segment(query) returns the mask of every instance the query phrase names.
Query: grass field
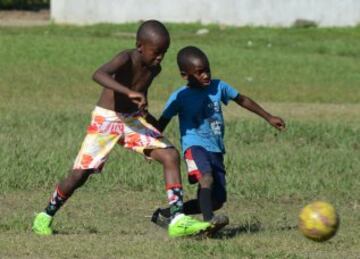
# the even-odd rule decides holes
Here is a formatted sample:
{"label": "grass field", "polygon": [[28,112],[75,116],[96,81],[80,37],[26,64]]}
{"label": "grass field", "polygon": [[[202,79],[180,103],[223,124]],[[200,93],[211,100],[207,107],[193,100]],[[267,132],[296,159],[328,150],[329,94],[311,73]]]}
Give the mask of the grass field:
{"label": "grass field", "polygon": [[[359,230],[360,218],[360,27],[349,29],[307,29],[223,28],[208,26],[209,34],[199,36],[195,33],[201,25],[168,25],[172,38],[172,44],[163,63],[163,71],[150,90],[150,109],[158,116],[166,99],[171,92],[183,83],[177,71],[175,60],[176,52],[185,45],[196,45],[208,52],[214,76],[227,81],[241,92],[253,98],[270,111],[286,119],[288,130],[280,135],[262,120],[232,104],[225,108],[228,184],[229,200],[222,212],[230,216],[231,224],[215,239],[200,240],[190,239],[169,239],[165,231],[152,225],[146,217],[158,206],[166,204],[161,168],[158,164],[146,162],[143,158],[116,148],[109,160],[102,175],[95,176],[71,198],[55,219],[54,227],[59,233],[51,237],[38,237],[31,233],[31,225],[34,213],[44,208],[57,181],[66,175],[81,144],[90,115],[99,95],[101,88],[90,80],[94,70],[120,50],[133,47],[136,24],[123,25],[102,25],[86,27],[54,26],[27,28],[0,27],[0,154],[2,165],[0,169],[0,258],[209,258],[359,258],[360,252]],[[330,201],[337,208],[341,218],[341,225],[337,236],[326,243],[316,243],[303,238],[296,228],[298,211],[307,203],[318,199]],[[177,122],[173,121],[165,134],[178,145]],[[186,198],[193,197],[196,188],[185,184]]]}

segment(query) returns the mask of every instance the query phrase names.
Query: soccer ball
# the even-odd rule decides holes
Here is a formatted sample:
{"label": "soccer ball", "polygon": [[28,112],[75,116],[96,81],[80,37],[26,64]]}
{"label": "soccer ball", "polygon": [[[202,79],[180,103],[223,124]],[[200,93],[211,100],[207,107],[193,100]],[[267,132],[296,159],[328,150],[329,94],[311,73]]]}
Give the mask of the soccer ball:
{"label": "soccer ball", "polygon": [[316,201],[305,206],[301,211],[299,215],[299,229],[304,235],[306,237],[312,240],[321,242],[329,239],[335,235],[337,230],[339,226],[339,218],[335,209],[332,205],[326,202],[322,201]]}

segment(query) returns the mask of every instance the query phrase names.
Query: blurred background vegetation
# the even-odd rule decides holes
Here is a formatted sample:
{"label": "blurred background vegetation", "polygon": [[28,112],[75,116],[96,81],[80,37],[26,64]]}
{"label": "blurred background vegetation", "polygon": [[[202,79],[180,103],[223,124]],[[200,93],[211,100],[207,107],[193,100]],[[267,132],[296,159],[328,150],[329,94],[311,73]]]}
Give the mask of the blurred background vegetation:
{"label": "blurred background vegetation", "polygon": [[0,10],[34,10],[45,9],[49,8],[50,4],[50,0],[0,0]]}

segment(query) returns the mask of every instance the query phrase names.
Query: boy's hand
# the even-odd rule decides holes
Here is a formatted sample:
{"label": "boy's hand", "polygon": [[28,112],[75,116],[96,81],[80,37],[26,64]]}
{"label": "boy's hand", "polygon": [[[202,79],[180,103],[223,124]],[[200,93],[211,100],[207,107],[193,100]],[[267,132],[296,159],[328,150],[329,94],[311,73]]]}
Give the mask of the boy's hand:
{"label": "boy's hand", "polygon": [[268,118],[268,122],[274,127],[279,130],[284,130],[285,128],[285,122],[280,118],[275,116],[271,116]]}
{"label": "boy's hand", "polygon": [[141,93],[132,91],[132,92],[129,93],[128,96],[131,100],[134,103],[138,105],[138,109],[141,110],[145,110],[145,109],[147,106],[147,101],[145,96]]}

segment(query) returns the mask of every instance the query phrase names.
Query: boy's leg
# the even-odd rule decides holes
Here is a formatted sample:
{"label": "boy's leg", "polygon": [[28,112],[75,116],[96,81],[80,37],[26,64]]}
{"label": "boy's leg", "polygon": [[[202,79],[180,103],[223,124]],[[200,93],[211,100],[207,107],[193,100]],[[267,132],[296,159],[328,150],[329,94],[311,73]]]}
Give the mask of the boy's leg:
{"label": "boy's leg", "polygon": [[87,180],[90,175],[95,171],[92,169],[82,170],[78,169],[76,170],[72,170],[67,177],[58,184],[45,210],[46,213],[51,216],[54,216],[57,211],[59,210],[69,197],[73,194],[75,190],[82,186]]}
{"label": "boy's leg", "polygon": [[[225,226],[229,224],[229,220],[227,216],[223,215],[214,215],[213,211],[215,206],[219,207],[223,206],[221,202],[212,202],[222,200],[223,194],[219,194],[217,190],[219,186],[215,186],[214,182],[213,175],[208,173],[203,175],[199,182],[200,184],[199,196],[198,197],[200,208],[203,215],[204,221],[210,222],[212,226],[206,233],[207,236],[210,237],[212,236],[221,229]],[[215,184],[218,185],[218,183]]]}
{"label": "boy's leg", "polygon": [[207,150],[200,146],[192,146],[185,151],[185,160],[187,165],[188,173],[188,178],[190,183],[194,183],[198,182],[200,187],[198,191],[198,195],[199,207],[205,221],[210,221],[214,216],[213,212],[212,199],[212,187],[214,180],[212,174],[212,163],[210,154]]}
{"label": "boy's leg", "polygon": [[209,173],[204,173],[200,180],[199,181],[200,186],[199,195],[199,201],[200,209],[202,213],[204,221],[209,221],[214,217],[212,201],[212,190],[213,178],[211,172],[207,172]]}
{"label": "boy's leg", "polygon": [[149,156],[155,160],[159,161],[163,165],[164,171],[164,175],[169,205],[169,209],[171,221],[168,230],[170,236],[175,237],[193,235],[205,231],[210,227],[209,223],[198,221],[189,217],[183,214],[183,194],[180,171],[180,162],[179,155],[176,149],[172,148],[165,149],[157,149],[151,150]]}
{"label": "boy's leg", "polygon": [[183,213],[183,195],[182,184],[180,174],[180,168],[179,155],[176,149],[172,148],[168,148],[164,149],[155,149],[150,151],[149,154],[151,158],[159,162],[163,165],[164,176],[165,180],[167,194],[170,207],[170,215],[173,219],[177,214]]}
{"label": "boy's leg", "polygon": [[[196,199],[192,199],[184,202],[183,210],[185,215],[193,215],[200,214],[201,210],[199,204],[199,194]],[[155,223],[158,216],[159,215],[164,218],[166,218],[165,221],[168,221],[167,218],[170,218],[170,207],[166,207],[168,208],[159,208],[155,211],[154,212],[152,221]],[[213,211],[217,211],[223,207],[223,202],[218,201],[213,199],[212,201]]]}
{"label": "boy's leg", "polygon": [[[185,159],[187,164],[188,170],[188,174],[190,183],[194,183],[199,182],[199,186],[197,198],[189,201],[185,202],[184,207],[184,213],[188,215],[195,214],[203,213],[204,220],[209,221],[213,216],[212,197],[212,193],[211,189],[213,181],[211,171],[212,169],[209,157],[206,150],[201,147],[194,146],[185,151]],[[156,223],[157,216],[164,217],[169,216],[169,208],[166,208],[155,211],[151,220]]]}
{"label": "boy's leg", "polygon": [[96,107],[93,112],[91,122],[87,130],[87,134],[84,140],[80,150],[75,160],[73,168],[65,179],[58,184],[50,199],[48,205],[43,212],[37,214],[33,223],[33,231],[38,234],[43,235],[49,235],[52,233],[51,226],[53,217],[75,190],[83,185],[91,174],[95,172],[101,172],[102,169],[112,148],[116,145],[123,134],[123,123],[114,111],[107,110],[99,107]]}
{"label": "boy's leg", "polygon": [[[157,208],[153,213],[151,217],[151,221],[161,227],[166,228],[167,228],[171,221],[171,218],[170,207],[165,207],[167,208]],[[194,199],[184,202],[183,211],[185,215],[191,215],[200,214],[201,212],[198,199]]]}
{"label": "boy's leg", "polygon": [[125,121],[124,126],[125,137],[120,142],[121,145],[136,152],[144,154],[148,157],[161,163],[163,166],[167,195],[170,207],[170,217],[171,221],[168,230],[170,236],[175,237],[193,235],[205,230],[211,226],[209,223],[195,220],[190,217],[183,214],[183,192],[180,171],[180,159],[177,151],[161,134],[154,126],[147,122],[143,115],[135,115],[137,114],[129,116]]}
{"label": "boy's leg", "polygon": [[[207,189],[199,187],[197,199],[190,200],[184,203],[184,213],[188,215],[191,214],[197,214],[202,213],[205,221],[209,217],[208,222],[210,222],[211,226],[205,233],[206,236],[210,237],[225,226],[229,224],[229,220],[227,216],[223,215],[214,215],[213,211],[220,209],[223,205],[224,201],[222,197],[226,197],[223,193],[219,194],[217,191],[223,189],[215,187],[212,191],[212,197],[208,197]],[[170,208],[165,208],[163,209],[159,208],[153,213],[152,217],[152,221],[158,225],[162,227],[167,227],[170,221]],[[212,199],[212,210],[206,206],[210,206],[208,199]]]}
{"label": "boy's leg", "polygon": [[[131,118],[128,120],[132,123],[129,128],[124,122],[124,118],[113,111],[108,110],[98,107],[96,107],[92,114],[92,120],[81,148],[75,161],[73,169],[67,177],[58,184],[44,212],[37,214],[33,224],[33,231],[38,234],[45,235],[50,235],[52,232],[51,227],[52,219],[55,214],[72,194],[78,188],[83,185],[91,174],[95,172],[100,172],[112,148],[118,143],[128,148],[141,153],[143,149],[140,144],[149,140],[153,140],[151,136],[142,135],[140,132],[149,130],[142,125],[141,121]],[[161,142],[156,140],[154,142],[162,144]],[[141,137],[145,138],[140,141]],[[139,150],[135,149],[139,146]],[[127,137],[123,138],[125,134]]]}
{"label": "boy's leg", "polygon": [[[210,236],[229,223],[227,216],[215,216],[213,211],[222,207],[224,201],[226,201],[225,178],[225,172],[223,168],[222,156],[215,155],[214,157],[201,147],[193,147],[185,153],[185,156],[188,167],[190,183],[199,182],[198,196],[197,199],[191,200],[184,204],[184,212],[193,214],[202,213],[204,220],[210,222],[211,226],[206,232],[206,235]],[[158,224],[160,217],[162,225],[166,218],[163,216],[169,215],[170,210],[167,208],[165,209],[159,209],[154,212],[152,219],[152,221]],[[216,172],[212,172],[213,168]]]}
{"label": "boy's leg", "polygon": [[[227,196],[226,191],[226,185],[225,170],[223,162],[223,155],[220,153],[209,153],[211,163],[213,180],[212,187],[212,195],[211,193],[212,205],[213,211],[217,209],[221,208],[226,201]],[[209,236],[213,236],[214,234],[225,226],[229,224],[229,220],[227,216],[223,215],[214,215],[210,221],[211,225],[213,226],[207,234]]]}
{"label": "boy's leg", "polygon": [[56,213],[63,205],[69,197],[73,194],[75,190],[83,185],[91,174],[95,171],[93,170],[72,170],[66,178],[58,184],[55,190],[52,195],[48,204],[44,211],[36,215],[32,228],[34,232],[40,235],[51,235],[52,233],[51,225],[53,217]]}

